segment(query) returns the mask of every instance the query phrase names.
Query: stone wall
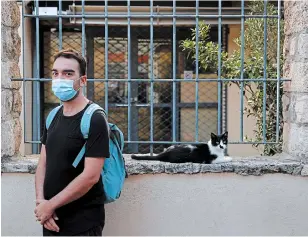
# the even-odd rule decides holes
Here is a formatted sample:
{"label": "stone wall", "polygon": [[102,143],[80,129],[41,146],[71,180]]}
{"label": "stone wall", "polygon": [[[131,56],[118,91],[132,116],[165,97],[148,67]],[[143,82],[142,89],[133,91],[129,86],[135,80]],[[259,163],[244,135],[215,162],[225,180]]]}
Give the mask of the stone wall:
{"label": "stone wall", "polygon": [[285,34],[284,55],[285,59],[284,70],[284,78],[291,79],[291,82],[285,83],[285,92],[283,100],[284,112],[284,126],[283,149],[290,154],[304,161],[308,161],[308,1],[300,0],[302,1],[285,1]]}
{"label": "stone wall", "polygon": [[21,51],[21,40],[18,33],[18,28],[21,22],[19,8],[16,1],[1,1],[1,29],[2,33],[1,40],[1,49],[2,53],[1,62],[1,106],[2,110],[1,117],[1,128],[2,132],[1,136],[1,159],[14,156],[18,153],[21,141],[22,132],[21,131],[20,114],[22,107],[22,99],[19,90],[21,86],[21,82],[12,82],[9,78],[20,78],[20,69],[18,64]]}

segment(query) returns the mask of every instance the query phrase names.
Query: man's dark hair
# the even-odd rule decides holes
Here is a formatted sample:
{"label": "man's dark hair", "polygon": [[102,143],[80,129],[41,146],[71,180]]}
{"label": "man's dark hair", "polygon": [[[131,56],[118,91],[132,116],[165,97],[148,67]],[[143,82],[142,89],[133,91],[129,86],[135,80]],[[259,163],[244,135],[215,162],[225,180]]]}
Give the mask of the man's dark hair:
{"label": "man's dark hair", "polygon": [[78,51],[71,49],[65,49],[60,51],[54,55],[54,59],[53,63],[54,62],[60,57],[63,57],[69,59],[73,59],[77,60],[79,64],[80,76],[82,76],[86,75],[87,64],[85,59]]}

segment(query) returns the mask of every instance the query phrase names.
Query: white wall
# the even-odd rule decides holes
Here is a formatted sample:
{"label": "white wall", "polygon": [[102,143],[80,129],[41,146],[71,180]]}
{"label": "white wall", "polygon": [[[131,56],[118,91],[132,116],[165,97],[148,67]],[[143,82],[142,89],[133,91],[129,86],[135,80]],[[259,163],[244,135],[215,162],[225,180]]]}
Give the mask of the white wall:
{"label": "white wall", "polygon": [[[103,235],[134,235],[138,236],[151,235],[307,235],[308,231],[307,219],[308,207],[308,185],[307,178],[295,176],[278,174],[259,176],[244,176],[228,173],[212,174],[183,175],[179,174],[173,175],[162,174],[158,175],[146,175],[130,176],[127,180],[121,199],[114,203],[106,206],[107,220]],[[41,227],[35,220],[33,212],[34,208],[34,175],[28,174],[13,174],[3,173],[2,178],[2,201],[1,205],[2,235],[11,236],[19,236],[26,235],[30,236],[41,235]]]}

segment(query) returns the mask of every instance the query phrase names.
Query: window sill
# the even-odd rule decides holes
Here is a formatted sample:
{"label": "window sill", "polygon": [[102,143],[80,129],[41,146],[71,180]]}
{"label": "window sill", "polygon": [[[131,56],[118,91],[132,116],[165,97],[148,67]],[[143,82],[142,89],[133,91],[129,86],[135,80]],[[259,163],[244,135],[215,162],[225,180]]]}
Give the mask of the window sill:
{"label": "window sill", "polygon": [[[176,164],[167,163],[156,161],[140,161],[132,160],[129,155],[125,155],[126,165],[127,171],[129,175],[148,174],[159,174],[163,173],[170,174],[180,174],[178,173],[186,174],[209,173],[223,173],[221,172],[235,173],[241,175],[251,175],[258,176],[271,173],[281,173],[295,175],[308,176],[308,165],[285,154],[281,154],[274,157],[250,157],[246,158],[236,157],[232,162],[219,164],[194,164],[190,163]],[[15,157],[11,159],[2,161],[2,168],[1,166],[2,173],[29,173],[34,174],[38,163],[38,155],[30,155],[32,156],[20,157]]]}

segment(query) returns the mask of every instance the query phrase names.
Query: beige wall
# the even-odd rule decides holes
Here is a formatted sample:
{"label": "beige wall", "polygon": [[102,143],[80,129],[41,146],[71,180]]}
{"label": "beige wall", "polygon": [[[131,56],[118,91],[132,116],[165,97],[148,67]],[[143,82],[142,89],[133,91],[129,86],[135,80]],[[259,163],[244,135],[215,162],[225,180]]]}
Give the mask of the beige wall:
{"label": "beige wall", "polygon": [[[211,132],[216,133],[217,129],[217,108],[198,108],[198,115],[199,141],[204,142],[209,141]],[[195,126],[196,112],[195,108],[183,108],[180,110],[181,122],[180,133],[181,137],[181,141],[186,141],[188,142],[195,141]],[[212,102],[216,103],[218,94],[217,86],[217,82],[199,82],[198,88],[199,102],[201,103],[206,102],[210,103]],[[180,90],[181,88],[180,101],[182,103],[195,103],[196,87],[196,82],[185,82],[184,77],[184,73],[181,76],[184,82],[180,82]],[[217,74],[199,74],[199,79],[213,79],[217,78]],[[193,74],[192,79],[196,78],[196,74]]]}
{"label": "beige wall", "polygon": [[[240,141],[240,90],[237,85],[231,85],[228,89],[228,102],[227,100],[228,106],[227,113],[228,117],[227,119],[228,123],[227,125],[229,133],[229,139],[233,141]],[[252,147],[252,145],[240,144],[229,144],[228,151],[229,155],[238,156],[244,156],[255,155],[259,154],[258,150]],[[231,54],[234,50],[239,47],[232,41],[240,36],[240,25],[230,25],[230,31],[228,41],[228,53]],[[243,120],[243,139],[246,135],[250,138],[254,138],[253,130],[254,130],[256,126],[256,120],[252,117],[247,118],[244,113]],[[247,101],[244,97],[244,107],[247,106]]]}
{"label": "beige wall", "polygon": [[[258,176],[242,176],[229,173],[188,175],[180,174],[171,175],[164,174],[131,176],[127,179],[120,199],[116,202],[106,206],[106,225],[103,236],[114,235],[130,236],[189,235],[272,235],[307,235],[308,231],[307,219],[308,207],[308,185],[307,178],[296,176],[277,174]],[[35,203],[34,184],[34,175],[26,174],[13,174],[3,173],[1,182],[2,190],[1,204],[2,236],[36,236],[41,235],[41,227],[35,220],[33,212]]]}

